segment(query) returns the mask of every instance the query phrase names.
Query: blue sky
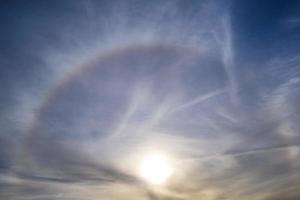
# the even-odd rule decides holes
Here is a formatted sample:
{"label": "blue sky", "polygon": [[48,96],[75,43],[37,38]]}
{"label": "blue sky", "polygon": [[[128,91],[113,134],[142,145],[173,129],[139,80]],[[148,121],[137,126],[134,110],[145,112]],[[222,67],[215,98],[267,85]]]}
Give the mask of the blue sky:
{"label": "blue sky", "polygon": [[[0,199],[79,199],[83,200],[98,199],[174,199],[187,200],[192,199],[295,200],[300,198],[300,133],[299,121],[300,79],[300,5],[299,1],[270,0],[210,1],[143,1],[139,0],[113,1],[13,1],[1,2],[0,11],[0,88]],[[135,171],[140,161],[148,152],[159,152],[168,156],[172,161],[173,174],[164,185],[157,187],[142,179]]]}

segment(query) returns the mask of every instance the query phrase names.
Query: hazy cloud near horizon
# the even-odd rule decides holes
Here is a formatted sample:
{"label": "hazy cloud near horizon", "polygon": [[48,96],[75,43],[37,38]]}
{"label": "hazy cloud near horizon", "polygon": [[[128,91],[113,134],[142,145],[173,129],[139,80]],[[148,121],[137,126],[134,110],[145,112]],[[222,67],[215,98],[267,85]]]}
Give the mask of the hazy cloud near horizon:
{"label": "hazy cloud near horizon", "polygon": [[[194,199],[217,200],[223,199],[238,200],[297,200],[300,196],[300,125],[300,50],[299,1],[245,1],[141,1],[137,0],[115,1],[66,1],[48,1],[12,2],[1,3],[0,22],[1,29],[0,72],[1,95],[0,100],[0,199],[16,200],[27,199],[79,199],[83,200],[100,199],[176,199],[185,200]],[[154,186],[141,179],[137,173],[138,162],[149,152],[163,152],[172,159],[173,174],[163,186]]]}

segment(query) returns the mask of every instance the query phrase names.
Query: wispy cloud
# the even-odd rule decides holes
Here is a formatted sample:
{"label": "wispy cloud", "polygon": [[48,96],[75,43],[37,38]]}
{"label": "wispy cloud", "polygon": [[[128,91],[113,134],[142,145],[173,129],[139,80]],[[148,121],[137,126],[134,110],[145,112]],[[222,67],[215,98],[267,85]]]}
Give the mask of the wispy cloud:
{"label": "wispy cloud", "polygon": [[[39,3],[13,7],[9,6],[14,12],[13,23],[5,28],[10,34],[3,33],[3,38],[9,38],[10,44],[3,43],[3,58],[0,79],[5,87],[0,97],[0,126],[0,199],[124,199],[179,200],[198,199],[215,200],[220,199],[245,200],[294,199],[299,198],[300,175],[298,171],[300,165],[299,104],[299,55],[295,55],[295,50],[288,56],[279,53],[263,62],[258,58],[251,63],[240,55],[248,50],[238,31],[244,27],[248,31],[246,23],[240,23],[235,18],[243,13],[236,12],[235,1],[218,2],[214,1],[128,1],[106,1],[60,2],[56,4]],[[161,151],[170,156],[175,172],[164,186],[156,187],[142,180],[137,173],[137,166],[143,155],[150,151]]]}

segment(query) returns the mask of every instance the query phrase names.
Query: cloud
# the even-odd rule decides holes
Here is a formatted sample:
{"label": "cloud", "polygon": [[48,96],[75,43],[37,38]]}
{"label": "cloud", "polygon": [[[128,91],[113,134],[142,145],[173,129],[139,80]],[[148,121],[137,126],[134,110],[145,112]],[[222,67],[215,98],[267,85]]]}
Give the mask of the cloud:
{"label": "cloud", "polygon": [[[4,89],[0,97],[0,122],[1,126],[0,143],[0,199],[125,199],[204,199],[208,200],[225,199],[297,199],[299,192],[300,143],[299,138],[299,84],[298,73],[299,56],[292,53],[288,58],[279,53],[263,62],[258,58],[249,64],[242,54],[248,50],[240,40],[239,29],[247,29],[247,23],[238,24],[235,18],[240,16],[234,9],[235,2],[197,1],[121,1],[117,2],[103,1],[65,2],[52,4],[37,2],[28,5],[8,6],[14,14],[12,26],[6,26],[2,37],[13,41],[12,46],[5,42],[5,59],[0,79],[8,89]],[[139,160],[149,151],[161,151],[172,157],[175,173],[163,187],[155,187],[140,179],[136,171]],[[10,16],[7,10],[0,15],[5,21]]]}

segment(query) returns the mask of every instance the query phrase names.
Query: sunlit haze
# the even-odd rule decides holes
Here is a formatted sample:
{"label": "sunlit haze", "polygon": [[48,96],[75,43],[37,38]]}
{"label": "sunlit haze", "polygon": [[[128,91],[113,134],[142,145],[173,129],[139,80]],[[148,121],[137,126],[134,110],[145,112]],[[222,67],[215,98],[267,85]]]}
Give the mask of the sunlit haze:
{"label": "sunlit haze", "polygon": [[145,156],[142,160],[139,167],[139,175],[147,181],[154,184],[161,184],[165,182],[170,176],[174,170],[171,168],[171,164],[167,157],[164,156],[160,154],[151,154],[149,155],[145,155]]}

